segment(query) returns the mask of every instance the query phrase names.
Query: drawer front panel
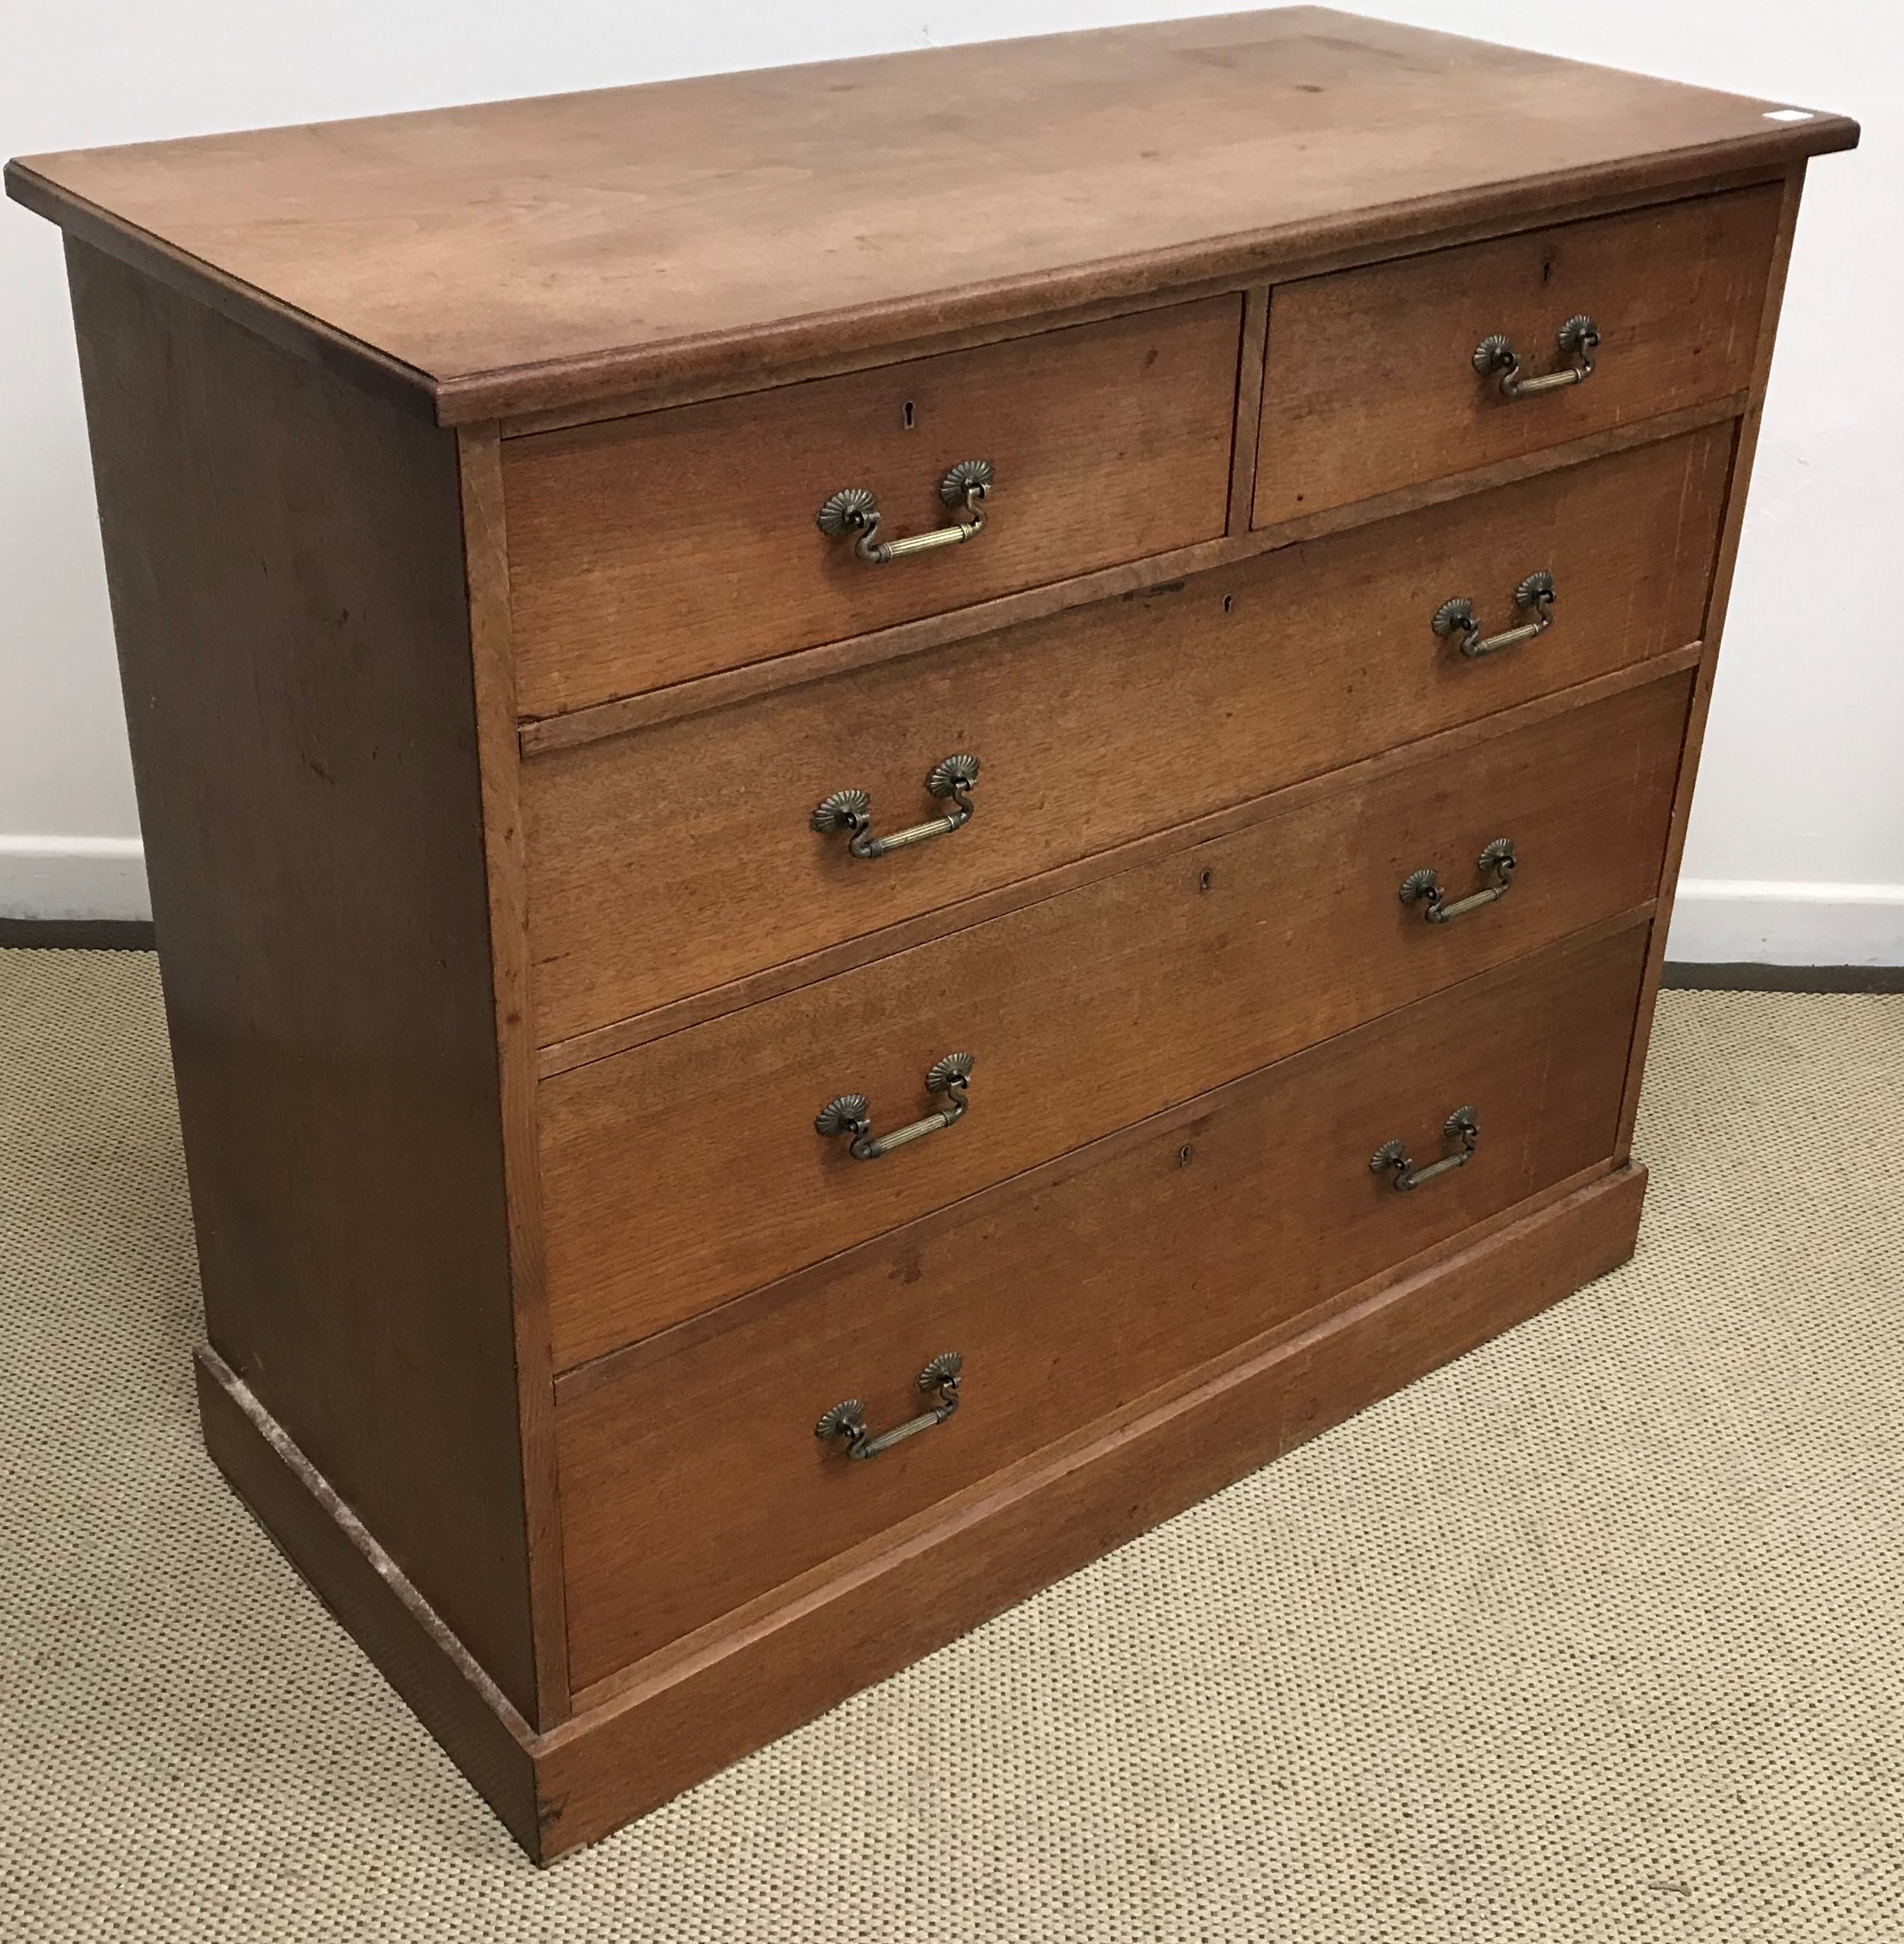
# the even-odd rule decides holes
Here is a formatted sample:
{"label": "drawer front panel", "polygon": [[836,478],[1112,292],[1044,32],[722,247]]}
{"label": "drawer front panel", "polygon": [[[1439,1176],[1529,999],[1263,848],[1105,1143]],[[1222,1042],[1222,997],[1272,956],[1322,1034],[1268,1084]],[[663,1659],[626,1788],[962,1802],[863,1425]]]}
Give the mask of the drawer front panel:
{"label": "drawer front panel", "polygon": [[[549,1304],[558,1369],[634,1340],[1452,982],[1650,899],[1657,886],[1690,688],[1689,673],[1653,683],[1433,763],[1413,763],[1361,784],[1326,787],[1256,825],[550,1079],[540,1091]],[[815,1115],[833,1096],[863,1094],[875,1135],[934,1112],[927,1070],[954,1052],[975,1056],[966,1114],[911,1147],[869,1160],[815,1131]],[[1518,859],[1509,893],[1440,923],[1398,893],[1412,873],[1433,869],[1449,905],[1501,881],[1481,853],[1504,837]]]}
{"label": "drawer front panel", "polygon": [[[1279,286],[1273,293],[1253,517],[1259,527],[1300,517],[1743,391],[1750,379],[1783,190],[1776,184],[1558,227]],[[1592,317],[1601,339],[1586,381],[1507,400],[1475,367],[1482,341],[1499,334],[1511,340],[1526,379],[1574,368],[1557,343],[1562,325],[1578,313]]]}
{"label": "drawer front panel", "polygon": [[[1036,1181],[1008,1187],[738,1305],[727,1328],[681,1331],[561,1387],[557,1412],[572,1674],[584,1685],[1318,1303],[1611,1154],[1647,937],[1644,923],[1588,946],[1563,947],[1299,1056],[1201,1103],[1201,1110]],[[921,1412],[914,1373],[943,1351],[963,1354],[961,1405],[951,1418],[861,1463],[813,1435],[822,1411],[856,1396],[875,1435]],[[1403,1194],[1369,1167],[1377,1147],[1399,1139],[1419,1166],[1444,1157],[1445,1118],[1469,1105],[1480,1129],[1471,1162]]]}
{"label": "drawer front panel", "polygon": [[[529,761],[523,776],[537,1037],[548,1044],[1183,822],[1695,640],[1700,630],[1732,448],[1728,424],[1015,630]],[[957,832],[874,860],[851,857],[844,836],[814,833],[809,817],[822,797],[847,787],[868,793],[875,829],[892,829],[942,811],[924,780],[941,757],[969,752],[981,759],[971,822]],[[1431,617],[1452,596],[1470,597],[1480,623],[1495,631],[1518,619],[1511,592],[1530,572],[1551,571],[1557,593],[1553,627],[1536,640],[1476,660],[1431,630]]]}
{"label": "drawer front panel", "polygon": [[[1241,326],[1241,297],[1225,297],[767,392],[505,442],[503,460],[520,710],[531,717],[553,714],[1219,536],[1225,526]],[[815,515],[835,492],[862,487],[875,495],[882,543],[945,526],[953,518],[939,490],[950,467],[982,458],[995,469],[982,534],[969,542],[872,566],[857,557],[852,536],[827,538]]]}

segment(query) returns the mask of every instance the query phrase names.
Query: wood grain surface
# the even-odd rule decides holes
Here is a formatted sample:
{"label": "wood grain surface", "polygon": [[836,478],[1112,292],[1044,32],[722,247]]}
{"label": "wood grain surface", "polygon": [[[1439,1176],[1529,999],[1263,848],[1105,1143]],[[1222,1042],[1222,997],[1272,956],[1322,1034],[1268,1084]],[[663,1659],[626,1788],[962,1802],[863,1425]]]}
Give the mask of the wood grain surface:
{"label": "wood grain surface", "polygon": [[355,340],[451,423],[555,404],[693,370],[767,373],[798,357],[1233,273],[1242,280],[1301,253],[1424,235],[1463,220],[1525,221],[1530,210],[1622,186],[1689,183],[1717,170],[1850,145],[1856,124],[1830,115],[1781,124],[1758,102],[1315,9],[1294,8],[298,127],[34,157],[9,169],[9,191],[47,214],[180,273],[198,264],[289,333],[314,323],[335,350]]}
{"label": "wood grain surface", "polygon": [[480,767],[497,1055],[498,1092],[513,1297],[515,1360],[523,1468],[528,1564],[537,1672],[536,1728],[549,1728],[567,1717],[569,1701],[563,1593],[536,1124],[536,1058],[515,683],[509,619],[507,542],[497,428],[465,428],[456,435],[462,507],[463,553]]}
{"label": "wood grain surface", "polygon": [[[506,442],[503,459],[521,712],[544,717],[1220,536],[1226,527],[1242,302],[1232,295],[868,372]],[[983,532],[965,544],[872,567],[816,527],[815,513],[837,490],[861,486],[875,493],[884,540],[944,527],[953,519],[938,489],[949,467],[976,457],[997,468]]]}
{"label": "wood grain surface", "polygon": [[[1682,675],[1363,787],[1326,793],[1231,835],[543,1082],[542,1124],[550,1326],[558,1370],[643,1335],[1574,930],[1647,902],[1654,890],[1690,687]],[[922,1080],[934,1059],[955,1050],[976,1055],[968,1115],[921,1144],[868,1163],[814,1133],[812,1115],[835,1094],[865,1093],[882,1131],[931,1110]],[[1453,898],[1476,888],[1483,846],[1506,835],[1523,860],[1508,897],[1440,926],[1396,895],[1411,871],[1434,867]]]}
{"label": "wood grain surface", "polygon": [[[1255,523],[1263,526],[1742,390],[1751,376],[1781,195],[1776,183],[1279,286],[1273,294],[1255,490]],[[1576,312],[1592,316],[1602,337],[1591,377],[1570,388],[1508,402],[1476,372],[1472,355],[1483,337],[1501,333],[1511,338],[1529,377],[1566,367],[1555,345],[1560,326]]]}
{"label": "wood grain surface", "polygon": [[1591,706],[1669,675],[1696,669],[1703,651],[1696,641],[1655,658],[1375,755],[1321,776],[1308,778],[1274,793],[1274,803],[1261,797],[1231,805],[1053,870],[858,937],[842,939],[810,954],[543,1048],[536,1056],[540,1073],[550,1077],[903,951],[1007,915],[1026,906],[1190,850],[1259,822],[1266,813],[1293,814],[1306,802],[1336,789],[1361,791],[1405,766],[1447,761],[1496,736],[1532,728],[1571,709]]}
{"label": "wood grain surface", "polygon": [[[547,1045],[976,895],[1688,644],[1698,638],[1730,459],[1732,428],[1724,424],[1015,629],[642,731],[538,756],[523,769],[536,1020]],[[881,829],[935,812],[923,781],[933,763],[962,750],[982,759],[973,822],[958,834],[869,862],[808,828],[812,806],[837,788],[868,790]],[[1432,634],[1429,619],[1445,599],[1465,593],[1490,630],[1514,620],[1512,589],[1535,568],[1555,574],[1557,617],[1548,634],[1521,648],[1468,661]]]}
{"label": "wood grain surface", "polygon": [[1231,1364],[1195,1389],[961,1504],[955,1511],[689,1653],[656,1655],[615,1699],[541,1740],[536,1754],[544,1861],[591,1841],[970,1628],[996,1612],[1140,1534],[1374,1401],[1554,1303],[1632,1255],[1645,1185],[1644,1170],[1630,1167],[1601,1179],[1453,1258],[1385,1288],[1302,1335]]}
{"label": "wood grain surface", "polygon": [[[557,1398],[573,1672],[584,1684],[1281,1321],[1611,1153],[1646,938],[1644,923],[1584,948],[1553,949],[1482,988],[1464,985],[1231,1087],[1094,1164],[1081,1157],[1060,1178],[1014,1185],[924,1232],[906,1229],[735,1312],[732,1325],[670,1356],[649,1355]],[[865,1464],[814,1437],[813,1421],[840,1398],[861,1398],[875,1431],[917,1413],[916,1373],[936,1352],[965,1354],[962,1408],[948,1422]],[[1474,1162],[1406,1195],[1369,1171],[1369,1155],[1392,1136],[1429,1160],[1442,1153],[1445,1117],[1471,1103],[1483,1129]]]}
{"label": "wood grain surface", "polygon": [[1683,410],[1406,487],[1270,527],[1241,532],[830,643],[549,717],[524,719],[519,729],[524,754],[541,754],[674,720],[1047,619],[1064,611],[1144,592],[1218,568],[1235,567],[1256,558],[1695,432],[1738,417],[1747,407],[1747,395],[1742,392]]}
{"label": "wood grain surface", "polygon": [[104,543],[211,1341],[526,1717],[537,1712],[479,763],[456,441],[75,242],[68,263]]}

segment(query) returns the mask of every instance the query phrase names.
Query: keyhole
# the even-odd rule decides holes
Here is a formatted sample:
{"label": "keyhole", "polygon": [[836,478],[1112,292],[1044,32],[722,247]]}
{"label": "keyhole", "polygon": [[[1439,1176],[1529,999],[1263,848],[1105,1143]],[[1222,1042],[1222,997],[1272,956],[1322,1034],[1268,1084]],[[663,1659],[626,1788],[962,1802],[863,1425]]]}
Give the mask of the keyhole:
{"label": "keyhole", "polygon": [[1221,607],[1222,612],[1226,615],[1231,613],[1233,609],[1234,596],[1231,595],[1226,595],[1222,598]]}
{"label": "keyhole", "polygon": [[1177,1159],[1179,1167],[1188,1167],[1193,1159],[1193,1147],[1189,1144],[1185,1144],[1178,1150]]}
{"label": "keyhole", "polygon": [[904,402],[903,408],[903,421],[904,429],[910,431],[914,428],[916,421],[915,402],[909,400]]}
{"label": "keyhole", "polygon": [[1198,887],[1200,892],[1207,892],[1211,888],[1212,879],[1212,872],[1208,869],[1204,869],[1199,874]]}

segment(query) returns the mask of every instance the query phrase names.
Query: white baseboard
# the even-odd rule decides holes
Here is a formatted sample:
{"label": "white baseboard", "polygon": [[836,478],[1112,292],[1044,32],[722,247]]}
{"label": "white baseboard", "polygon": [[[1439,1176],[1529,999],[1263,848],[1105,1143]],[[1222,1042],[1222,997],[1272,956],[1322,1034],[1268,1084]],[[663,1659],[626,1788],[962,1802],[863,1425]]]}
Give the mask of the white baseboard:
{"label": "white baseboard", "polygon": [[149,920],[151,913],[141,839],[134,837],[0,835],[0,917],[37,920]]}
{"label": "white baseboard", "polygon": [[1668,937],[1666,958],[1675,963],[1851,966],[1904,966],[1904,885],[1688,878],[1679,883]]}

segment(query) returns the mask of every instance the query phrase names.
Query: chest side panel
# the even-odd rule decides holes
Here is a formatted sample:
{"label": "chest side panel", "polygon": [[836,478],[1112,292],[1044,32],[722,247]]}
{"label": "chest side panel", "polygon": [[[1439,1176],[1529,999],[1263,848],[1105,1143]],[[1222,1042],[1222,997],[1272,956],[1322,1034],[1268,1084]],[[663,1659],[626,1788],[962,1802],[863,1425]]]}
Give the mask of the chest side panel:
{"label": "chest side panel", "polygon": [[211,1342],[511,1698],[527,1712],[533,1688],[481,818],[454,442],[79,243],[68,260],[101,516]]}

